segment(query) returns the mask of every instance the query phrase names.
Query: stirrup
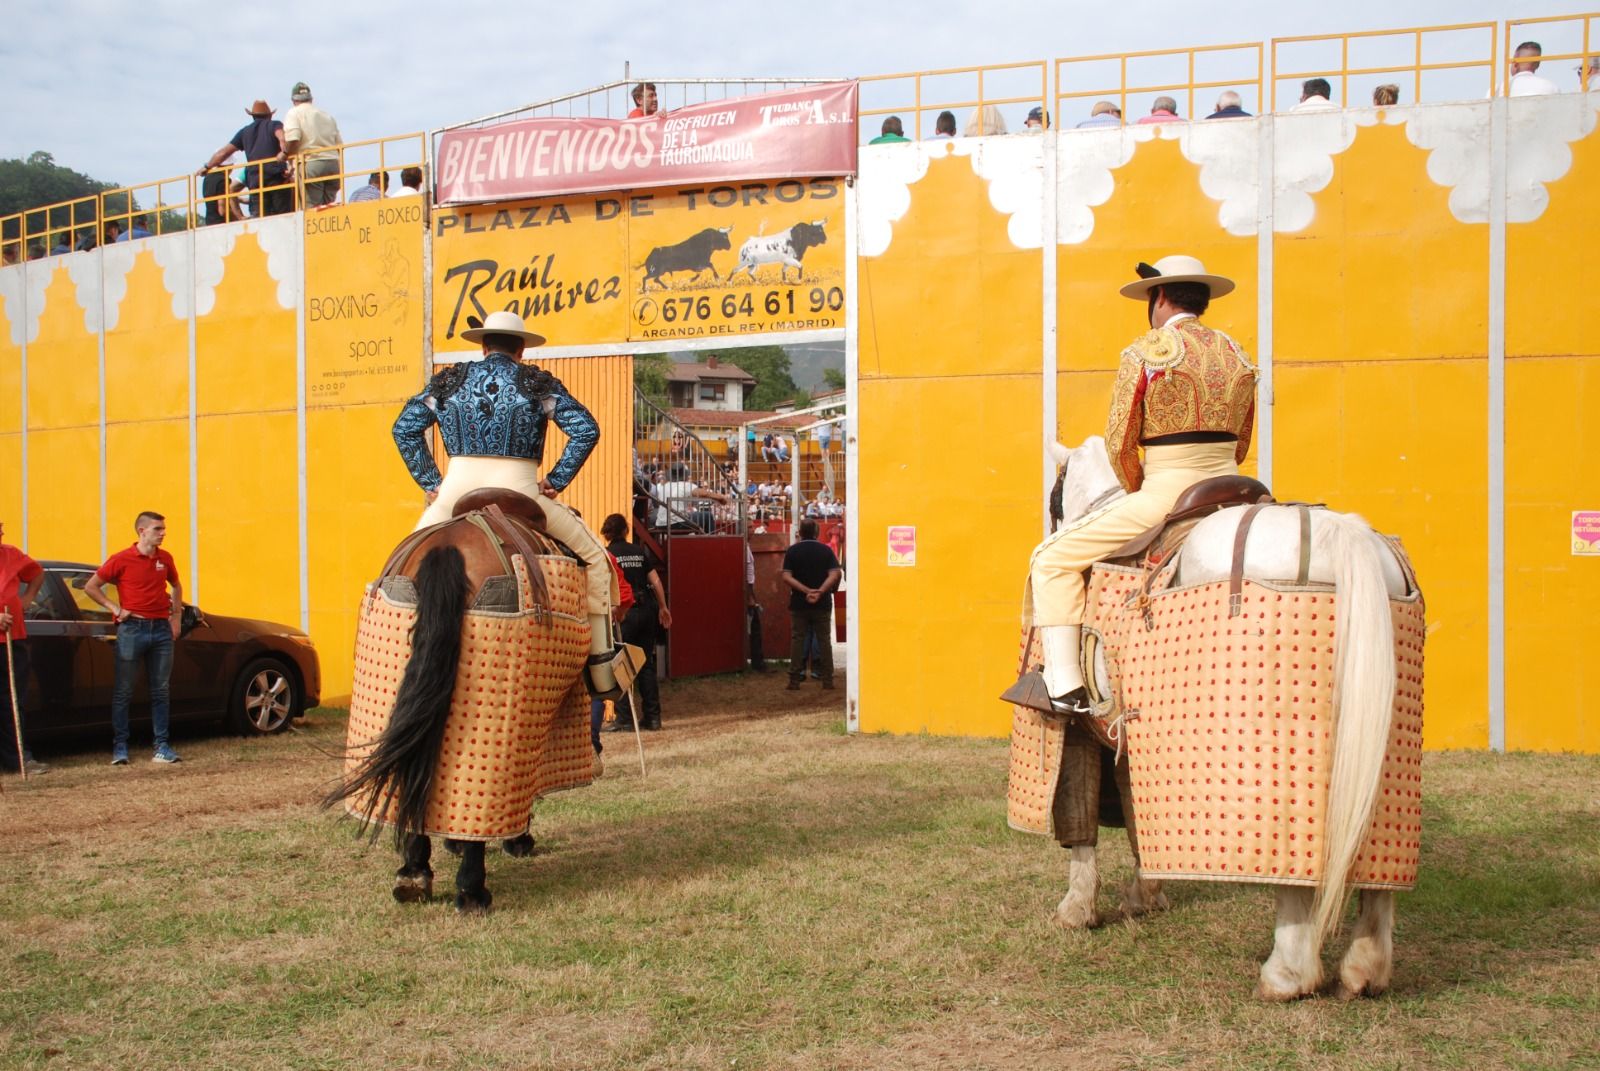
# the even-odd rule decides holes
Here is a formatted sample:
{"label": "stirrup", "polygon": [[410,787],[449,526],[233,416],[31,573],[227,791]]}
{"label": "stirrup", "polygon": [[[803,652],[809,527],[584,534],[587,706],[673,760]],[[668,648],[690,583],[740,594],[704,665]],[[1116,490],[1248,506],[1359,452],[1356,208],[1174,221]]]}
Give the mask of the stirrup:
{"label": "stirrup", "polygon": [[585,664],[584,680],[588,692],[592,699],[609,700],[616,700],[622,697],[624,691],[618,682],[614,668],[614,664],[619,655],[617,649],[612,651],[590,655]]}
{"label": "stirrup", "polygon": [[1092,713],[1085,688],[1079,687],[1060,697],[1050,696],[1042,674],[1036,671],[1022,673],[1014,685],[1001,695],[1000,700],[1048,714],[1059,716],[1086,716]]}

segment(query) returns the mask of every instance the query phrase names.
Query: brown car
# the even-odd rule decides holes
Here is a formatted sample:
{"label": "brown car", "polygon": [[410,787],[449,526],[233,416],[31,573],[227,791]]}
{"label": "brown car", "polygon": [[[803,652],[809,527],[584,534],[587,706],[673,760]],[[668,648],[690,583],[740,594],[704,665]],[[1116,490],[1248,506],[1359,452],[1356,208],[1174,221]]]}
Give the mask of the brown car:
{"label": "brown car", "polygon": [[[256,620],[205,614],[186,604],[181,635],[174,646],[170,687],[171,717],[174,725],[218,720],[240,734],[276,733],[320,701],[320,664],[310,637],[298,628]],[[84,563],[43,561],[46,579],[33,603],[25,609],[32,669],[22,702],[29,739],[110,730],[115,668],[115,626],[106,610],[88,598],[83,589],[97,567]],[[130,713],[130,722],[149,724],[148,695],[142,672]]]}

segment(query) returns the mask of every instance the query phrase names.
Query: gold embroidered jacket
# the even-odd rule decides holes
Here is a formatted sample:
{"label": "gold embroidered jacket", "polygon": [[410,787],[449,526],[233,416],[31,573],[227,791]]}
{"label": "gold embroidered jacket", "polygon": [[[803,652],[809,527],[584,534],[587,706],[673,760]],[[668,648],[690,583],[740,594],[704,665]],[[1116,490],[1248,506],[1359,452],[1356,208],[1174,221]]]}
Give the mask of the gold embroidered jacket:
{"label": "gold embroidered jacket", "polygon": [[1236,342],[1223,332],[1205,326],[1196,318],[1185,318],[1149,332],[1122,351],[1105,437],[1112,466],[1124,488],[1133,493],[1143,482],[1140,442],[1161,436],[1194,431],[1222,432],[1237,436],[1236,461],[1243,461],[1248,449],[1253,427],[1257,370]]}

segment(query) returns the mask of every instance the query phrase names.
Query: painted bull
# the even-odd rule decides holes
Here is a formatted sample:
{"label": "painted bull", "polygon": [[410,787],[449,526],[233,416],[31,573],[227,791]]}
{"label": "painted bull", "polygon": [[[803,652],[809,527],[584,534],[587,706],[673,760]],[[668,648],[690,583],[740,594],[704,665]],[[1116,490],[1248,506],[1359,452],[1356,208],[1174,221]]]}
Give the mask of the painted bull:
{"label": "painted bull", "polygon": [[665,289],[664,275],[686,271],[693,271],[697,279],[705,270],[710,270],[715,278],[720,278],[711,260],[713,254],[718,251],[731,249],[729,234],[731,227],[705,229],[677,244],[653,248],[643,262],[644,274],[641,284],[641,294],[647,290],[649,282],[653,280]]}
{"label": "painted bull", "polygon": [[780,281],[786,281],[786,269],[792,266],[797,272],[797,281],[803,277],[802,260],[808,248],[826,243],[825,227],[827,218],[815,221],[797,223],[785,230],[769,236],[758,236],[748,239],[741,245],[738,263],[729,276],[730,282],[740,270],[748,271],[753,282],[755,267],[776,262],[780,264]]}

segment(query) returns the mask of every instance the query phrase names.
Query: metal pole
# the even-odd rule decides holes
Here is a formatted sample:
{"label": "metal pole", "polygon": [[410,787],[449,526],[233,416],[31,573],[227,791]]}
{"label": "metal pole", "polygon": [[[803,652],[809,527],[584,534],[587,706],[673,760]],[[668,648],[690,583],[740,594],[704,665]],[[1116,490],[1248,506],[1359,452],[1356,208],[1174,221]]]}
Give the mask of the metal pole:
{"label": "metal pole", "polygon": [[12,710],[19,771],[24,782],[28,779],[27,765],[24,753],[20,706],[17,693],[14,665],[14,656],[10,631],[5,632],[5,642],[7,665],[7,676]]}
{"label": "metal pole", "polygon": [[801,497],[800,476],[800,440],[797,432],[790,457],[791,475],[791,509],[790,542],[792,543],[798,539],[798,528],[801,517],[800,504]]}

